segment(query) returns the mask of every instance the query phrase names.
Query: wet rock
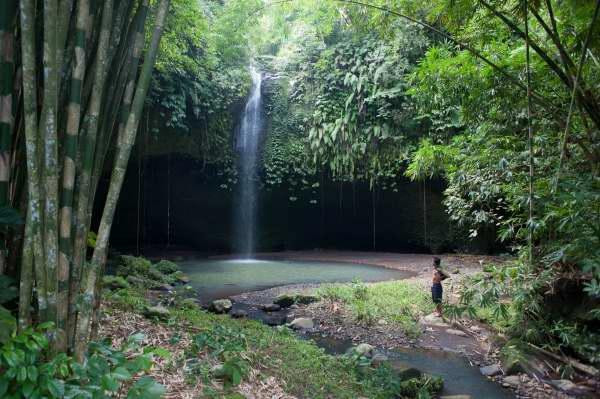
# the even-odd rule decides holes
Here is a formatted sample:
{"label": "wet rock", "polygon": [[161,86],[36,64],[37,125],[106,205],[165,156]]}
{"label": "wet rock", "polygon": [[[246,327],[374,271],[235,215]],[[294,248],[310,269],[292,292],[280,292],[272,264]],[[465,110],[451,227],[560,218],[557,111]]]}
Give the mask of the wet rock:
{"label": "wet rock", "polygon": [[308,318],[295,318],[289,325],[292,329],[299,330],[309,330],[314,328],[314,323],[312,319]]}
{"label": "wet rock", "polygon": [[551,384],[560,390],[570,395],[578,396],[582,395],[586,395],[591,392],[591,388],[581,385],[576,384],[569,380],[562,379],[560,380],[551,380]]}
{"label": "wet rock", "polygon": [[264,323],[270,326],[277,326],[284,325],[285,323],[285,316],[281,315],[270,315],[263,319]]}
{"label": "wet rock", "polygon": [[161,305],[156,305],[158,306],[149,306],[145,307],[144,311],[144,315],[148,318],[157,318],[163,320],[168,319],[168,318],[170,314],[169,310],[165,307]]}
{"label": "wet rock", "polygon": [[356,354],[363,356],[369,357],[373,356],[374,346],[371,345],[366,343],[362,343],[352,349]]}
{"label": "wet rock", "polygon": [[462,337],[466,337],[467,335],[466,333],[460,330],[456,329],[446,329],[445,332],[451,335],[459,336]]}
{"label": "wet rock", "polygon": [[494,376],[501,374],[502,372],[500,365],[496,364],[492,364],[492,365],[485,366],[480,368],[480,371],[482,375],[491,377]]}
{"label": "wet rock", "polygon": [[216,313],[226,313],[230,311],[232,307],[232,302],[228,299],[219,299],[213,301],[210,306],[210,310]]}
{"label": "wet rock", "polygon": [[274,303],[274,304],[278,305],[283,308],[287,308],[292,306],[293,305],[294,305],[296,300],[294,296],[287,294],[282,294],[275,298]]}
{"label": "wet rock", "polygon": [[273,303],[274,304],[268,304],[261,306],[261,309],[265,311],[266,312],[275,312],[281,310],[281,306],[277,304]]}
{"label": "wet rock", "polygon": [[518,375],[509,375],[511,376],[504,377],[502,381],[503,381],[503,383],[509,385],[507,386],[516,387],[520,384],[520,376]]}
{"label": "wet rock", "polygon": [[372,366],[378,368],[376,367],[380,367],[383,364],[389,360],[388,357],[383,354],[379,353],[377,353],[372,357],[371,362]]}
{"label": "wet rock", "polygon": [[300,308],[299,305],[295,304],[293,304],[288,308],[293,309],[298,309]]}
{"label": "wet rock", "polygon": [[246,311],[242,309],[235,309],[230,312],[231,317],[236,318],[246,318],[248,315],[247,311]]}

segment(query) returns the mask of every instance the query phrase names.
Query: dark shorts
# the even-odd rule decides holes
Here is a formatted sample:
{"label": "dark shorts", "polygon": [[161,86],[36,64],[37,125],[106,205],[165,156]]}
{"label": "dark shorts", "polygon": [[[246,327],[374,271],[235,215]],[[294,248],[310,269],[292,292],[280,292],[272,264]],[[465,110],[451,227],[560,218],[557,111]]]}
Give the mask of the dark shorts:
{"label": "dark shorts", "polygon": [[443,289],[441,283],[434,283],[431,288],[432,298],[433,302],[437,304],[441,303],[442,301],[443,293]]}

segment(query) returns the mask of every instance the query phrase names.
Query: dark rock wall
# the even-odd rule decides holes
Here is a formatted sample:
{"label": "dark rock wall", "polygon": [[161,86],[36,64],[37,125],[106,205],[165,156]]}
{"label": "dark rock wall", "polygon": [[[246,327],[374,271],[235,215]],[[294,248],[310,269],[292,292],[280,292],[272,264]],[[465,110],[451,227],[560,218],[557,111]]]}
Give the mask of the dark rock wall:
{"label": "dark rock wall", "polygon": [[[439,181],[428,182],[426,186],[427,232],[425,237],[423,209],[423,184],[403,181],[397,191],[376,190],[375,227],[373,221],[373,195],[366,184],[342,184],[325,179],[321,187],[313,194],[299,195],[284,187],[260,190],[258,239],[259,251],[297,250],[315,248],[412,252],[436,252],[458,250],[476,250],[488,252],[494,249],[493,240],[482,236],[477,243],[467,243],[450,224],[444,212],[442,201],[443,182]],[[136,247],[139,213],[139,234],[141,246],[145,248],[165,248],[168,242],[171,246],[213,253],[228,253],[231,248],[233,190],[220,188],[223,179],[216,176],[216,172],[194,159],[173,155],[169,158],[164,156],[147,159],[140,179],[136,158],[130,163],[116,215],[111,240],[113,247],[125,251]],[[107,187],[101,187],[99,197],[100,202]],[[170,208],[167,200],[170,186]],[[290,201],[290,196],[296,196],[298,200]]]}

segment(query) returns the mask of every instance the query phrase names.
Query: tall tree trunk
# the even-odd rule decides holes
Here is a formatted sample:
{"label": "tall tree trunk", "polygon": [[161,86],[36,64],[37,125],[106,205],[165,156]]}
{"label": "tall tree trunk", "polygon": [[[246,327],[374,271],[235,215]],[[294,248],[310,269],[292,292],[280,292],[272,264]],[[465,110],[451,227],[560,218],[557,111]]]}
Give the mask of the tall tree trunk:
{"label": "tall tree trunk", "polygon": [[[17,5],[16,0],[3,0],[0,6],[0,207],[5,207],[8,203],[8,189],[11,172],[10,168],[11,164],[10,154],[11,150],[11,139],[14,122],[13,107],[14,50],[14,38],[16,10]],[[4,274],[6,267],[6,237],[0,237],[0,274]]]}
{"label": "tall tree trunk", "polygon": [[110,233],[118,198],[121,190],[127,165],[139,123],[140,117],[149,85],[152,71],[163,31],[170,0],[161,0],[158,8],[154,30],[149,48],[146,55],[138,83],[121,145],[118,152],[113,169],[105,206],[101,220],[96,244],[90,265],[85,267],[83,283],[84,300],[87,306],[83,307],[79,314],[75,342],[75,354],[78,359],[83,360],[90,332],[90,325],[92,316],[91,308],[94,298],[97,278],[101,278],[100,272],[105,262],[108,249],[108,244]]}

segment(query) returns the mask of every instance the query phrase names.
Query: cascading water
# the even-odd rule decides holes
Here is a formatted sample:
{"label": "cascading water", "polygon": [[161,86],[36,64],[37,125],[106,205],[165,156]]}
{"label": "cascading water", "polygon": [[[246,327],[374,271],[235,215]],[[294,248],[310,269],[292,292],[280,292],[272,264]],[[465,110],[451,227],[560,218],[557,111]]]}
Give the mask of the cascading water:
{"label": "cascading water", "polygon": [[238,135],[236,141],[236,148],[238,155],[238,190],[235,202],[233,251],[248,258],[254,253],[256,241],[256,224],[258,193],[257,188],[257,165],[260,137],[262,129],[261,94],[262,77],[260,73],[251,67],[252,85],[252,92],[245,106]]}

